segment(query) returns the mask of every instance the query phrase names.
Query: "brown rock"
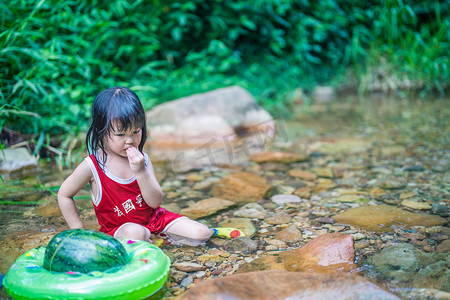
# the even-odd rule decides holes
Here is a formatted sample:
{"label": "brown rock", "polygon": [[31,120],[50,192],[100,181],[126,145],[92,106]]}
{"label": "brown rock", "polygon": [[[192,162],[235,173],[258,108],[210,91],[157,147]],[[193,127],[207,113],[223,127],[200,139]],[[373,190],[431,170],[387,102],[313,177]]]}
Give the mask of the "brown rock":
{"label": "brown rock", "polygon": [[297,249],[285,251],[280,253],[280,257],[284,262],[287,270],[292,271],[314,270],[317,271],[328,271],[331,269],[337,269],[349,271],[357,268],[356,263],[354,265],[355,255],[352,236],[348,234],[338,233],[322,234],[305,245]]}
{"label": "brown rock", "polygon": [[278,212],[265,218],[265,223],[273,225],[286,224],[291,222],[292,218],[288,213],[284,212]]}
{"label": "brown rock", "polygon": [[209,198],[197,202],[193,205],[187,208],[181,210],[180,214],[185,215],[192,219],[196,219],[210,215],[234,205],[235,203],[231,201],[225,199],[217,198]]}
{"label": "brown rock", "polygon": [[343,138],[339,139],[331,138],[327,138],[311,143],[307,148],[307,153],[316,152],[320,152],[328,154],[332,154],[345,153],[345,154],[360,153],[366,152],[371,146],[371,142],[363,139],[357,138]]}
{"label": "brown rock", "polygon": [[46,218],[53,217],[57,217],[62,216],[57,202],[55,201],[51,202],[49,202],[42,205],[41,205],[35,209],[35,213],[40,216]]}
{"label": "brown rock", "polygon": [[336,187],[337,186],[333,181],[329,179],[324,179],[322,178],[317,181],[318,184],[313,187],[313,193],[319,193],[325,191],[330,190]]}
{"label": "brown rock", "polygon": [[298,169],[293,169],[289,171],[288,170],[289,175],[293,177],[299,178],[307,181],[311,181],[316,179],[317,177],[317,175],[311,172],[305,171]]}
{"label": "brown rock", "polygon": [[322,177],[328,178],[332,178],[334,177],[334,173],[333,169],[329,168],[321,167],[315,167],[317,168],[313,168],[312,170],[317,176]]}
{"label": "brown rock", "polygon": [[380,200],[383,196],[388,194],[388,192],[384,190],[377,187],[376,187],[372,189],[371,189],[369,193],[371,197],[375,199]]}
{"label": "brown rock", "polygon": [[274,235],[274,238],[277,239],[287,242],[297,242],[301,240],[302,236],[302,235],[300,231],[295,225],[292,225],[288,227],[283,229],[279,232]]}
{"label": "brown rock", "polygon": [[206,270],[206,267],[200,264],[188,262],[180,262],[178,263],[174,263],[173,265],[177,270],[185,272],[190,272],[201,271]]}
{"label": "brown rock", "polygon": [[388,231],[392,231],[396,228],[400,227],[407,228],[414,226],[421,226],[428,227],[442,225],[447,223],[446,219],[436,216],[409,212],[390,205],[381,205],[377,206],[368,206],[350,209],[333,217],[337,222],[357,226],[367,230],[381,232]]}
{"label": "brown rock", "polygon": [[354,262],[355,256],[352,236],[348,234],[338,233],[330,233],[321,235],[303,246],[299,248],[291,250],[283,251],[275,255],[258,258],[240,268],[237,273],[239,273],[263,270],[285,270],[299,272],[299,271],[332,272],[337,270],[344,271],[350,271],[358,268]]}
{"label": "brown rock", "polygon": [[388,300],[393,299],[398,300],[399,298],[383,289],[367,279],[361,276],[339,273],[323,274],[319,273],[299,272],[295,273],[283,271],[271,271],[254,272],[243,274],[237,274],[225,277],[212,279],[204,281],[193,287],[183,294],[179,300],[209,300],[227,299],[231,300],[244,299],[266,300],[271,299],[327,299],[331,297],[334,299],[384,299]]}
{"label": "brown rock", "polygon": [[311,196],[311,188],[309,187],[303,187],[296,190],[295,190],[294,194],[300,197],[305,199],[309,199]]}
{"label": "brown rock", "polygon": [[255,174],[246,172],[237,172],[221,179],[221,180],[214,184],[211,191],[213,196],[230,200],[239,203],[246,203],[255,202],[264,197],[270,186],[265,179]]}
{"label": "brown rock", "polygon": [[254,154],[250,156],[250,160],[259,163],[271,162],[288,163],[296,162],[300,161],[304,161],[308,159],[308,156],[302,154],[285,152],[268,151],[266,152],[265,152]]}

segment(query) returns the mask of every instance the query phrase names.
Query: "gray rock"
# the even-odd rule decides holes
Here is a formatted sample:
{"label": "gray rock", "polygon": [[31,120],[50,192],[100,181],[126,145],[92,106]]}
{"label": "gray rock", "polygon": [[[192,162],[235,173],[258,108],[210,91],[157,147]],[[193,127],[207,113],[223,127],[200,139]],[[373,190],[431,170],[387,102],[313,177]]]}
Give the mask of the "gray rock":
{"label": "gray rock", "polygon": [[410,244],[397,244],[385,248],[378,253],[373,256],[370,260],[379,271],[384,273],[393,275],[397,270],[408,271],[414,271],[424,265],[425,259],[425,253]]}
{"label": "gray rock", "polygon": [[10,175],[15,173],[19,173],[25,171],[36,171],[38,168],[38,162],[36,158],[30,154],[26,148],[23,147],[19,148],[13,148],[15,149],[8,148],[0,151],[0,174]]}
{"label": "gray rock", "polygon": [[257,249],[257,243],[245,235],[244,237],[240,237],[232,239],[225,244],[225,247],[228,252],[237,251],[241,251],[244,253],[252,253],[256,251]]}
{"label": "gray rock", "polygon": [[278,194],[280,195],[275,195],[271,197],[271,201],[275,203],[280,206],[282,206],[286,204],[287,203],[298,202],[302,202],[301,198],[295,195],[290,195]]}
{"label": "gray rock", "polygon": [[153,143],[163,142],[203,144],[215,139],[223,139],[227,137],[231,140],[233,135],[240,135],[245,134],[247,130],[252,130],[259,127],[265,131],[268,130],[266,138],[272,138],[275,132],[274,122],[272,116],[265,110],[259,106],[252,95],[244,89],[238,86],[233,86],[215,90],[201,94],[197,94],[161,104],[157,106],[147,113],[148,126]]}

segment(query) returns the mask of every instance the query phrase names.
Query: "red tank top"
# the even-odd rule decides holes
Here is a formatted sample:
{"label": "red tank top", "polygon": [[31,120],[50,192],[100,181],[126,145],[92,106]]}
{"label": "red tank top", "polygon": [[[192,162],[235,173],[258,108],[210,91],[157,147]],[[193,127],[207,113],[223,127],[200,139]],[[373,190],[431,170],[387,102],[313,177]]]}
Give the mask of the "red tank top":
{"label": "red tank top", "polygon": [[[98,189],[97,195],[92,194],[92,198],[97,219],[101,227],[100,231],[107,233],[128,222],[137,223],[143,225],[147,225],[154,211],[151,207],[149,207],[141,196],[140,188],[134,175],[129,179],[122,179],[115,176],[106,169],[101,168],[94,154],[85,159],[88,163],[94,176]],[[144,153],[146,165],[149,157]]]}

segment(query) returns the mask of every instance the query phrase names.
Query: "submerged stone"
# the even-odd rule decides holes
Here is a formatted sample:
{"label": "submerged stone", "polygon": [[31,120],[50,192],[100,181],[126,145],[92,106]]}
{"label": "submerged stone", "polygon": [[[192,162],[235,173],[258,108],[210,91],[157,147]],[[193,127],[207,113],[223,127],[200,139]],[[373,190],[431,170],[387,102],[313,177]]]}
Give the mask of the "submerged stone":
{"label": "submerged stone", "polygon": [[211,190],[214,197],[218,197],[230,200],[237,203],[244,203],[255,202],[264,197],[270,186],[265,179],[255,174],[247,172],[237,172],[223,178],[213,185]]}
{"label": "submerged stone", "polygon": [[442,225],[448,223],[445,219],[437,216],[418,213],[409,212],[390,205],[380,205],[376,206],[367,206],[350,209],[333,217],[337,222],[357,226],[367,230],[383,232],[384,231],[392,231],[396,228],[408,228],[414,226],[421,226],[428,227]]}
{"label": "submerged stone", "polygon": [[214,214],[221,210],[228,208],[234,205],[235,203],[231,201],[225,199],[217,198],[208,198],[197,202],[193,205],[187,208],[181,210],[181,214],[186,216],[192,219],[197,219]]}
{"label": "submerged stone", "polygon": [[353,243],[353,238],[350,234],[336,233],[330,233],[321,235],[299,248],[291,250],[283,251],[274,255],[269,255],[258,258],[239,269],[238,272],[247,272],[263,270],[285,270],[297,272],[302,271],[318,272],[349,271],[356,269],[354,248]]}
{"label": "submerged stone", "polygon": [[270,162],[287,163],[291,163],[295,162],[304,161],[308,159],[308,156],[303,154],[293,153],[288,152],[266,151],[268,152],[257,153],[250,156],[250,160],[259,163]]}

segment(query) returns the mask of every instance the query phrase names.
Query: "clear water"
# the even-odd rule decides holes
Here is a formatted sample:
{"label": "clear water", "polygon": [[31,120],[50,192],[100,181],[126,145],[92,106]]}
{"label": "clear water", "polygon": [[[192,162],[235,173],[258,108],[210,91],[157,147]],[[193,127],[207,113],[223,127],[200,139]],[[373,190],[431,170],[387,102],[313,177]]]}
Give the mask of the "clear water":
{"label": "clear water", "polygon": [[[291,151],[309,153],[315,166],[332,167],[343,162],[353,166],[358,175],[358,189],[364,189],[362,182],[367,182],[367,192],[375,175],[383,172],[406,177],[407,183],[406,187],[393,196],[392,205],[400,206],[398,196],[402,193],[413,192],[416,200],[425,200],[431,204],[436,203],[433,209],[423,212],[448,218],[445,212],[450,200],[449,193],[450,178],[448,173],[450,155],[449,140],[450,118],[449,99],[439,99],[363,98],[348,96],[331,102],[306,107],[299,104],[295,109],[295,117],[289,120],[277,120],[278,136],[274,142],[263,146],[256,144],[256,151],[268,150]],[[4,182],[0,186],[0,272],[5,273],[17,257],[25,251],[47,242],[53,233],[67,228],[57,209],[55,194],[59,186],[70,173],[70,169],[62,171],[53,163],[41,162],[40,171],[17,178],[3,178]],[[448,226],[433,235],[426,232],[416,247],[430,256],[428,262],[437,263],[434,270],[420,270],[425,277],[415,278],[390,277],[381,271],[373,268],[367,260],[372,255],[381,251],[383,243],[408,242],[408,234],[417,234],[417,230],[388,233],[374,233],[373,238],[376,242],[367,247],[356,248],[359,263],[363,274],[377,281],[403,297],[413,297],[405,291],[409,288],[423,287],[423,278],[427,279],[426,287],[449,291],[447,252],[437,253],[437,246],[448,238]],[[182,208],[188,206],[189,201],[209,197],[209,191],[193,191],[193,181],[186,180],[187,175],[196,174],[206,177],[220,177],[233,168],[252,170],[256,164],[248,161],[245,152],[230,153],[230,148],[226,148],[221,157],[217,157],[209,162],[220,162],[219,166],[205,166],[200,170],[195,168],[179,174],[165,157],[154,157],[156,174],[165,190],[165,204],[173,203]],[[96,225],[89,202],[89,192],[86,188],[77,200],[83,217],[93,229]],[[290,185],[285,176],[276,177],[277,172],[269,172],[271,181],[281,185]],[[404,173],[407,167],[419,168],[420,172]],[[318,146],[318,141],[332,143],[328,146]],[[447,276],[447,283],[435,275]],[[358,147],[366,147],[366,152],[357,151]],[[3,288],[0,298],[8,297]],[[158,149],[154,153],[165,153]],[[176,196],[172,197],[171,192],[176,192]]]}

